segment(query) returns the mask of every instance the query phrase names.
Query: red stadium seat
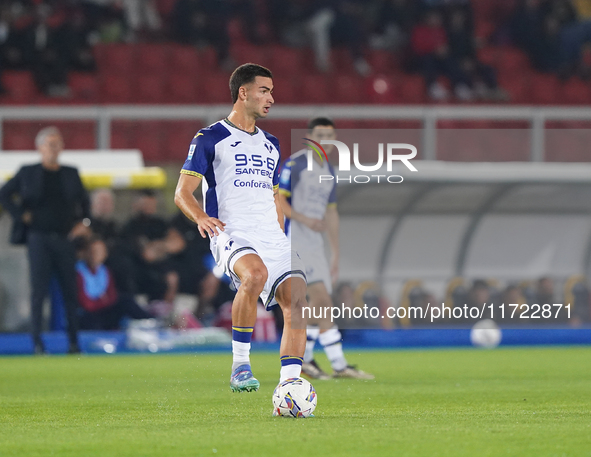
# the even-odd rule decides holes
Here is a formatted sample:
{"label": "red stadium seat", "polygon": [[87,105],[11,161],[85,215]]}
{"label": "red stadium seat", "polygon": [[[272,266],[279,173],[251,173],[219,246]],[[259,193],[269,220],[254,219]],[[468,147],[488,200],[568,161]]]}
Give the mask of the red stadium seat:
{"label": "red stadium seat", "polygon": [[552,104],[559,103],[561,96],[560,98],[561,87],[558,78],[552,75],[541,75],[537,74],[531,82],[532,90],[532,100],[534,103],[545,104]]}
{"label": "red stadium seat", "polygon": [[71,122],[69,123],[61,129],[64,139],[65,144],[67,149],[95,149],[96,145],[95,134],[96,126],[94,122],[87,122],[81,121],[79,122]]}
{"label": "red stadium seat", "polygon": [[514,75],[530,68],[529,58],[520,50],[513,48],[500,48],[499,51],[498,63],[497,63],[499,72],[504,75]]}
{"label": "red stadium seat", "polygon": [[421,103],[425,101],[425,84],[423,76],[413,75],[411,76],[405,76],[402,80],[400,86],[400,90],[401,100],[405,103]]}
{"label": "red stadium seat", "polygon": [[188,46],[175,45],[170,48],[170,72],[174,74],[179,74],[181,73],[194,75],[196,77],[200,69],[200,55],[194,47]]}
{"label": "red stadium seat", "polygon": [[365,88],[365,83],[363,79],[354,75],[337,75],[334,79],[331,85],[333,101],[337,103],[354,104],[365,103],[367,99]]}
{"label": "red stadium seat", "polygon": [[297,89],[296,81],[290,77],[283,77],[279,76],[274,78],[273,82],[274,86],[273,92],[273,96],[275,103],[282,104],[293,104],[300,103],[300,95]]}
{"label": "red stadium seat", "polygon": [[268,54],[266,50],[263,46],[255,46],[250,44],[244,43],[232,47],[231,51],[231,55],[238,65],[246,63],[254,63],[265,66],[269,66],[268,58]]}
{"label": "red stadium seat", "polygon": [[576,105],[587,105],[591,103],[591,88],[589,84],[578,79],[571,79],[564,84],[562,88],[562,93],[561,102]]}
{"label": "red stadium seat", "polygon": [[199,52],[199,59],[201,66],[201,72],[204,74],[217,71],[219,67],[218,62],[216,51],[212,46],[201,49]]}
{"label": "red stadium seat", "polygon": [[142,74],[146,72],[156,72],[161,74],[167,71],[170,66],[171,46],[159,44],[138,44],[136,52],[136,61],[135,68],[136,72]]}
{"label": "red stadium seat", "polygon": [[478,58],[482,63],[496,67],[498,66],[499,55],[501,52],[498,47],[492,46],[486,46],[478,50]]}
{"label": "red stadium seat", "polygon": [[8,101],[12,102],[25,104],[32,103],[33,101],[39,94],[35,84],[31,73],[27,71],[6,71],[3,75],[3,83],[8,93],[6,97]]}
{"label": "red stadium seat", "polygon": [[366,92],[368,99],[371,103],[386,104],[392,104],[400,101],[398,94],[396,85],[393,79],[382,75],[379,75],[374,77],[370,77],[366,79]]}
{"label": "red stadium seat", "polygon": [[6,121],[3,126],[3,142],[2,149],[7,150],[31,150],[35,149],[34,143],[34,139],[39,129],[38,124],[34,122],[12,121]]}
{"label": "red stadium seat", "polygon": [[132,100],[132,82],[130,79],[129,74],[103,74],[101,80],[101,101],[104,103],[130,103]]}
{"label": "red stadium seat", "polygon": [[277,46],[271,46],[269,50],[271,55],[269,66],[274,75],[287,76],[293,76],[297,74],[301,71],[303,64],[302,52],[301,50],[284,46]]}
{"label": "red stadium seat", "polygon": [[166,82],[167,86],[166,91],[168,95],[167,103],[197,103],[197,86],[198,88],[196,77],[194,74],[186,73],[176,73],[169,74]]}
{"label": "red stadium seat", "polygon": [[117,120],[112,122],[111,129],[111,148],[116,149],[131,149],[136,148],[135,141],[135,137],[136,123],[132,121],[123,121]]}
{"label": "red stadium seat", "polygon": [[374,72],[379,73],[387,74],[392,70],[394,62],[394,56],[391,52],[383,50],[371,50],[368,56],[368,60],[371,67]]}
{"label": "red stadium seat", "polygon": [[137,79],[135,82],[134,100],[139,103],[149,103],[156,104],[168,102],[165,91],[165,82],[162,74],[147,73],[147,74],[138,75]]}
{"label": "red stadium seat", "polygon": [[309,74],[302,75],[301,91],[300,91],[302,98],[301,103],[320,104],[329,102],[330,100],[328,89],[327,78],[323,75]]}
{"label": "red stadium seat", "polygon": [[157,121],[143,121],[138,123],[135,132],[134,147],[141,151],[146,162],[160,162],[166,160],[165,155],[165,148],[163,138],[161,122]]}
{"label": "red stadium seat", "polygon": [[474,35],[478,38],[487,41],[494,32],[496,28],[496,24],[494,22],[487,20],[477,20],[475,26]]}
{"label": "red stadium seat", "polygon": [[99,71],[115,74],[128,74],[134,70],[136,48],[134,45],[126,44],[99,44],[94,47],[96,59]]}
{"label": "red stadium seat", "polygon": [[99,92],[99,86],[97,77],[94,73],[80,72],[69,72],[69,86],[72,91],[74,99],[81,102],[92,103],[98,102]]}
{"label": "red stadium seat", "polygon": [[499,75],[499,85],[509,93],[511,103],[529,103],[531,100],[531,86],[530,79],[528,76],[521,74],[507,75]]}
{"label": "red stadium seat", "polygon": [[164,142],[163,145],[163,152],[161,155],[162,160],[178,162],[179,165],[186,160],[190,143],[196,133],[203,126],[197,121],[177,121],[173,122],[162,122],[162,129]]}
{"label": "red stadium seat", "polygon": [[[354,71],[353,60],[351,54],[349,50],[345,48],[338,47],[332,49],[331,54],[331,71],[336,72],[348,74]],[[311,53],[310,57],[310,61],[309,65],[311,66],[315,65],[313,60],[313,56]]]}
{"label": "red stadium seat", "polygon": [[224,73],[213,72],[206,75],[203,79],[203,83],[199,85],[197,92],[197,99],[206,103],[228,103],[231,101],[229,87],[228,83],[229,79],[228,75]]}
{"label": "red stadium seat", "polygon": [[177,3],[177,0],[156,0],[156,6],[158,11],[162,17],[168,17],[172,12],[176,3]]}

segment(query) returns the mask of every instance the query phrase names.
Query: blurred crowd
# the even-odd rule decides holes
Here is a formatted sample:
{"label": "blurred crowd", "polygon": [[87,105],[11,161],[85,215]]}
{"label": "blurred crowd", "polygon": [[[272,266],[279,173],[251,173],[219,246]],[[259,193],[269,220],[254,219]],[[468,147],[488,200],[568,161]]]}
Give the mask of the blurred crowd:
{"label": "blurred crowd", "polygon": [[[221,69],[231,70],[235,65],[229,50],[236,33],[253,45],[281,44],[296,47],[308,46],[313,50],[317,71],[328,72],[331,68],[330,50],[335,46],[347,48],[356,72],[365,76],[373,71],[365,55],[368,48],[391,50],[401,58],[405,71],[422,73],[426,81],[428,93],[433,100],[444,100],[452,95],[461,100],[506,100],[507,94],[498,87],[495,69],[478,60],[478,48],[485,44],[475,33],[475,22],[488,18],[475,18],[473,5],[479,0],[6,0],[0,4],[0,69],[30,69],[40,90],[51,96],[68,96],[67,71],[72,70],[92,71],[95,67],[92,51],[94,43],[153,41],[174,41],[189,45],[214,47]],[[591,5],[587,0],[515,0],[511,17],[495,25],[496,29],[485,39],[521,47],[540,71],[553,72],[565,78],[577,74],[587,78],[591,76]]]}
{"label": "blurred crowd", "polygon": [[[501,283],[495,280],[476,279],[470,282],[460,278],[454,278],[448,285],[446,295],[442,300],[437,298],[419,281],[409,282],[403,292],[402,305],[408,307],[419,307],[425,310],[429,306],[441,306],[442,303],[451,308],[467,306],[481,309],[485,303],[488,318],[493,312],[493,319],[497,324],[505,326],[521,326],[540,325],[549,327],[553,325],[577,327],[591,323],[591,292],[584,276],[574,276],[561,283],[553,278],[546,276],[534,280]],[[479,319],[468,318],[436,319],[435,323],[427,319],[414,319],[410,317],[403,325],[417,326],[430,325],[463,325],[473,323]],[[542,315],[543,305],[550,305],[550,312],[546,312]],[[559,288],[558,284],[562,284],[562,292]],[[561,309],[555,305],[562,304]],[[570,304],[569,310],[565,307]]]}
{"label": "blurred crowd", "polygon": [[[201,237],[196,226],[180,213],[169,219],[158,216],[158,195],[150,190],[141,191],[134,199],[131,218],[123,224],[119,224],[114,220],[115,196],[110,189],[97,189],[91,195],[91,222],[79,230],[74,239],[78,260],[76,267],[78,278],[78,301],[83,314],[80,319],[81,329],[109,330],[119,328],[122,318],[140,319],[159,318],[163,324],[186,328],[198,328],[204,325],[212,325],[222,304],[233,298],[234,293],[222,275],[215,272],[213,259],[209,250],[209,241]],[[197,306],[180,314],[175,309],[175,303],[178,293],[196,297]],[[135,301],[139,296],[144,298],[141,306]]]}

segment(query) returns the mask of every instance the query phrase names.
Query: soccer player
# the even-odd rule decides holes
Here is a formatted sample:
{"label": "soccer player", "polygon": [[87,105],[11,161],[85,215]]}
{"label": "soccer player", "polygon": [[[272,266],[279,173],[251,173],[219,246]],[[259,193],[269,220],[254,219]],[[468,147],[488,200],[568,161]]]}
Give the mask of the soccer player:
{"label": "soccer player", "polygon": [[[335,175],[333,167],[320,155],[306,148],[292,155],[284,164],[281,171],[279,191],[283,211],[287,219],[285,226],[294,247],[305,264],[305,271],[308,284],[308,295],[310,306],[325,309],[332,306],[332,284],[336,281],[338,274],[339,248],[339,217],[336,206],[336,179],[320,181],[320,175]],[[321,369],[314,359],[313,352],[316,340],[322,345],[333,369],[333,376],[366,379],[373,379],[373,376],[348,364],[343,352],[340,333],[337,326],[330,323],[330,318],[309,321],[307,332],[307,340],[302,371],[313,379],[330,379],[329,375]],[[320,117],[310,120],[308,127],[308,138],[319,144],[323,140],[336,140],[335,123],[328,118]],[[331,254],[330,267],[325,254],[323,232],[327,233]],[[333,149],[334,145],[322,145],[328,155]],[[308,161],[311,156],[314,161],[312,170],[308,170]]]}
{"label": "soccer player", "polygon": [[[187,159],[182,168],[175,194],[175,202],[185,215],[196,223],[202,236],[210,236],[210,248],[217,263],[233,281],[237,291],[232,307],[233,361],[230,385],[233,391],[257,391],[260,383],[253,375],[249,358],[251,337],[257,314],[257,300],[260,296],[267,309],[279,304],[285,320],[280,350],[281,362],[280,381],[300,376],[306,341],[306,322],[296,323],[302,316],[302,307],[307,306],[305,276],[301,260],[292,252],[291,245],[283,230],[284,217],[278,198],[280,152],[278,139],[255,126],[256,120],[267,116],[274,102],[272,73],[264,67],[249,63],[238,67],[230,77],[230,90],[234,106],[228,117],[200,130],[191,142]],[[192,194],[202,182],[204,203],[202,208]]]}

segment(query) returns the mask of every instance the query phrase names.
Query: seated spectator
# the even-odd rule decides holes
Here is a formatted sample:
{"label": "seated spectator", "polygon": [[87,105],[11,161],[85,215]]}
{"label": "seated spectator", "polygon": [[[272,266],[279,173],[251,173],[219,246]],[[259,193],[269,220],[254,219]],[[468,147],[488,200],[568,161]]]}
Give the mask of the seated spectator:
{"label": "seated spectator", "polygon": [[196,224],[188,219],[182,212],[178,212],[172,219],[170,225],[175,230],[184,238],[185,248],[170,257],[179,276],[179,292],[198,296],[198,307],[194,311],[194,315],[206,324],[213,319],[218,308],[225,302],[233,299],[235,293],[229,288],[230,280],[222,271],[217,276],[214,272],[215,264],[209,248],[209,240],[202,237],[199,232]]}
{"label": "seated spectator", "polygon": [[61,47],[64,55],[63,58],[69,70],[82,71],[96,71],[96,65],[92,50],[92,46],[97,39],[91,28],[86,18],[81,10],[75,10],[67,21],[58,29],[58,33],[62,42]]}
{"label": "seated spectator", "polygon": [[113,191],[106,188],[100,188],[92,192],[91,197],[91,228],[94,234],[98,236],[111,248],[118,235],[117,225],[114,219],[115,199]]}
{"label": "seated spectator", "polygon": [[436,101],[443,101],[447,99],[449,95],[447,89],[437,81],[440,76],[445,76],[449,78],[454,88],[458,87],[461,82],[459,71],[455,63],[450,57],[447,35],[443,26],[441,14],[433,9],[427,13],[423,21],[414,27],[411,37],[411,49],[416,59],[420,69],[425,79],[429,97]]}
{"label": "seated spectator", "polygon": [[540,9],[540,0],[520,0],[510,21],[510,27],[513,41],[527,53],[531,56],[534,48],[542,33],[543,16]]}
{"label": "seated spectator", "polygon": [[577,75],[585,79],[591,78],[591,64],[586,60],[585,47],[591,43],[591,20],[579,17],[575,4],[570,0],[555,0],[551,1],[533,0],[523,0],[513,19],[513,35],[517,44],[521,46],[531,59],[532,63],[538,70],[557,74],[564,79]]}
{"label": "seated spectator", "polygon": [[396,50],[407,44],[409,40],[411,32],[417,16],[418,6],[414,1],[408,0],[385,0],[380,6],[375,27],[375,33],[372,39],[372,46],[375,48],[380,48]]}
{"label": "seated spectator", "polygon": [[203,0],[177,0],[171,15],[174,38],[181,43],[197,46],[213,46],[217,54],[218,64],[226,69],[234,66],[229,56],[230,39],[227,30],[228,15],[224,2]]}
{"label": "seated spectator", "polygon": [[481,307],[486,303],[487,304],[491,302],[491,290],[486,280],[478,279],[473,281],[472,285],[468,292],[467,300],[466,304],[470,307],[474,306]]}
{"label": "seated spectator", "polygon": [[122,0],[122,4],[126,20],[132,34],[128,37],[129,41],[134,41],[144,33],[153,34],[161,30],[162,23],[155,0]]}
{"label": "seated spectator", "polygon": [[553,304],[555,299],[554,284],[551,278],[547,277],[542,277],[537,281],[535,295],[535,303],[542,305],[545,304]]}
{"label": "seated spectator", "polygon": [[500,304],[496,303],[495,305],[497,305],[494,310],[495,316],[495,321],[499,322],[499,321],[503,316],[501,309],[499,309],[499,305],[504,305],[504,321],[506,322],[523,323],[519,316],[525,309],[519,308],[515,309],[515,307],[509,305],[519,305],[520,308],[522,304],[528,304],[527,300],[522,291],[516,284],[509,284],[503,292],[501,302]]}
{"label": "seated spectator", "polygon": [[28,69],[28,63],[25,57],[25,30],[32,23],[32,18],[23,11],[19,14],[13,12],[10,5],[0,5],[0,64],[3,69],[12,69],[21,70]]}
{"label": "seated spectator", "polygon": [[119,228],[114,218],[115,202],[115,195],[110,189],[102,188],[94,190],[91,196],[91,221],[90,228],[93,234],[104,241],[108,249],[109,255],[106,262],[114,278],[118,290],[122,293],[136,294],[137,290],[135,283],[133,256],[133,249],[122,240]]}
{"label": "seated spectator", "polygon": [[67,84],[67,61],[63,47],[64,43],[60,35],[59,29],[65,18],[60,14],[53,15],[51,9],[47,4],[41,3],[35,9],[33,22],[23,31],[23,39],[21,43],[21,49],[28,66],[31,70],[36,84],[39,90],[46,95],[52,97],[67,97],[71,94]]}
{"label": "seated spectator", "polygon": [[498,87],[496,72],[491,66],[484,64],[478,60],[476,52],[477,44],[467,19],[466,13],[459,9],[452,12],[448,29],[448,36],[450,56],[454,63],[453,65],[459,69],[459,83],[455,88],[456,97],[463,101],[470,101],[475,98],[483,100],[507,100],[507,94]]}
{"label": "seated spectator", "polygon": [[179,277],[170,258],[171,255],[177,254],[185,248],[185,243],[178,231],[170,226],[165,219],[157,215],[158,200],[155,193],[150,190],[143,190],[135,201],[135,214],[128,222],[122,230],[122,239],[131,248],[134,263],[135,283],[140,293],[146,293],[150,300],[159,300],[171,305],[178,291]]}
{"label": "seated spectator", "polygon": [[76,264],[78,291],[78,300],[83,310],[80,317],[80,328],[90,330],[115,330],[119,328],[121,319],[125,317],[133,319],[147,319],[155,317],[141,308],[135,301],[132,296],[118,293],[111,272],[104,263],[107,257],[107,249],[105,243],[98,238],[76,238],[76,248],[79,260]]}

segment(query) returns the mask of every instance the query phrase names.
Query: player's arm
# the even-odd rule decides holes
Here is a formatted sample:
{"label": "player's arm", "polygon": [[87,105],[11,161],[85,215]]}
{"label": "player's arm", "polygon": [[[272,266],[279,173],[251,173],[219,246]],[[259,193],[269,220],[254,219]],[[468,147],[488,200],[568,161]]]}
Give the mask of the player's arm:
{"label": "player's arm", "polygon": [[179,208],[187,217],[198,225],[198,229],[202,237],[206,238],[206,234],[215,235],[219,235],[218,229],[223,231],[226,224],[213,217],[209,217],[205,211],[201,208],[194,195],[202,180],[202,177],[181,173],[176,187],[174,201]]}
{"label": "player's arm", "polygon": [[332,203],[328,205],[325,216],[325,220],[327,229],[327,236],[331,252],[331,275],[333,283],[335,283],[338,277],[339,251],[339,215],[337,209],[336,203]]}
{"label": "player's arm", "polygon": [[282,231],[286,230],[285,229],[284,224],[285,214],[284,216],[283,206],[281,200],[281,196],[278,188],[274,188],[274,198],[275,202],[278,221]]}
{"label": "player's arm", "polygon": [[290,204],[287,199],[287,195],[285,191],[279,188],[279,200],[284,214],[287,218],[301,223],[307,226],[314,231],[323,232],[326,228],[325,222],[323,220],[311,218],[304,215],[300,213],[295,211]]}

